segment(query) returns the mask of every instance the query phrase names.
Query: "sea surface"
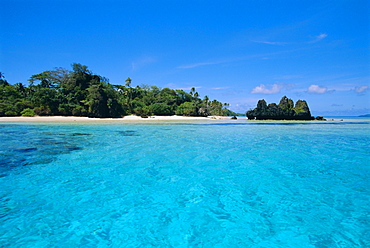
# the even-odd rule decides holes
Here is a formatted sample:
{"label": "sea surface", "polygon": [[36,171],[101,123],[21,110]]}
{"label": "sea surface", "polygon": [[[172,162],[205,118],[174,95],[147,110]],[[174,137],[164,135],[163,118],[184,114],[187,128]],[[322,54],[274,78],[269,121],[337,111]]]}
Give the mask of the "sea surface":
{"label": "sea surface", "polygon": [[248,121],[242,118],[237,120],[219,120],[176,122],[106,123],[0,123],[0,247],[215,247],[370,247],[370,118],[327,122]]}

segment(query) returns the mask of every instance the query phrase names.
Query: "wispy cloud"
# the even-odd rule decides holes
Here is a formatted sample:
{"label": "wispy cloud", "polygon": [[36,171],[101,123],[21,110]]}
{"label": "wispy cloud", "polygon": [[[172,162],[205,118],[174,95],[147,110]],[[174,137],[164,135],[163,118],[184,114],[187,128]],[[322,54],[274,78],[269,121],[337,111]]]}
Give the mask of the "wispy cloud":
{"label": "wispy cloud", "polygon": [[355,92],[358,93],[363,93],[369,90],[369,86],[361,86],[359,87],[355,87]]}
{"label": "wispy cloud", "polygon": [[154,58],[149,56],[145,56],[145,57],[140,58],[136,60],[131,63],[131,70],[134,71],[135,71],[148,64],[150,64],[156,62],[156,58],[155,60]]}
{"label": "wispy cloud", "polygon": [[315,36],[313,40],[303,41],[303,42],[285,41],[277,41],[259,40],[251,40],[251,42],[265,44],[272,45],[276,45],[280,46],[287,45],[300,44],[315,43],[320,41],[324,39],[328,36],[326,33],[322,33],[319,35]]}
{"label": "wispy cloud", "polygon": [[220,64],[225,62],[223,61],[215,61],[213,62],[203,62],[197,63],[186,65],[179,66],[176,68],[183,69],[188,69],[202,66],[211,65]]}
{"label": "wispy cloud", "polygon": [[318,85],[314,85],[314,84],[309,86],[307,91],[308,93],[319,94],[323,94],[329,92],[334,92],[331,90],[332,91],[328,91],[328,88],[327,87],[323,87]]}
{"label": "wispy cloud", "polygon": [[303,76],[301,75],[281,75],[279,76],[275,76],[274,78],[278,80],[284,79],[283,80],[299,79],[303,78]]}
{"label": "wispy cloud", "polygon": [[235,112],[240,113],[245,113],[246,110],[251,109],[255,107],[255,102],[259,101],[258,100],[252,103],[253,104],[244,103],[240,103],[230,104],[229,109],[230,109]]}
{"label": "wispy cloud", "polygon": [[321,34],[316,37],[318,39],[316,40],[321,40],[327,37],[328,35],[324,33]]}
{"label": "wispy cloud", "polygon": [[178,66],[177,69],[190,69],[203,66],[212,65],[216,65],[230,63],[241,61],[243,61],[253,59],[268,59],[269,56],[273,56],[281,54],[296,52],[304,49],[306,48],[300,48],[296,49],[292,49],[275,52],[270,53],[258,54],[246,55],[248,56],[232,57],[226,58],[216,59],[212,61],[202,62],[185,65]]}
{"label": "wispy cloud", "polygon": [[176,89],[183,90],[191,90],[193,88],[197,89],[196,90],[204,87],[200,86],[195,86],[193,87],[179,87]]}
{"label": "wispy cloud", "polygon": [[197,82],[171,82],[173,83],[169,83],[165,84],[165,88],[166,87],[179,90],[185,90],[185,91],[189,90],[189,91],[193,88],[195,88],[197,90],[201,88],[205,88],[202,86],[194,86],[198,84]]}
{"label": "wispy cloud", "polygon": [[315,36],[315,38],[313,40],[308,42],[309,43],[315,43],[320,41],[326,38],[328,35],[324,33],[319,34],[321,35]]}
{"label": "wispy cloud", "polygon": [[263,84],[260,85],[252,89],[251,93],[254,94],[260,93],[261,94],[275,94],[280,92],[283,87],[283,85],[279,84],[274,84],[269,88],[267,87]]}
{"label": "wispy cloud", "polygon": [[229,87],[214,87],[210,89],[215,90],[219,90],[231,88]]}
{"label": "wispy cloud", "polygon": [[253,40],[252,41],[252,42],[257,43],[259,43],[271,45],[285,45],[289,44],[289,42],[285,42],[271,41],[254,40]]}

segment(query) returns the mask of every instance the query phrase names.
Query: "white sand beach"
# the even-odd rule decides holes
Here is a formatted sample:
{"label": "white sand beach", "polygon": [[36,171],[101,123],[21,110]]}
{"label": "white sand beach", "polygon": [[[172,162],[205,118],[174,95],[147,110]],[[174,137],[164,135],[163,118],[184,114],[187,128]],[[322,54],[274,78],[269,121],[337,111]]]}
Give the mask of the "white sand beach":
{"label": "white sand beach", "polygon": [[[212,121],[218,120],[220,121],[231,120],[231,116],[215,116],[201,117],[173,116],[151,116],[147,118],[142,118],[139,116],[129,115],[131,116],[125,116],[121,118],[91,118],[87,117],[65,116],[46,116],[24,117],[0,117],[0,122],[35,122],[45,123],[49,122],[62,123],[71,123],[75,122],[82,123],[131,123],[137,122],[139,123],[152,122],[168,122],[175,121],[173,122],[194,121]],[[337,117],[328,117],[325,122],[339,122],[348,121],[357,122],[370,121],[369,118]],[[260,122],[296,122],[298,121],[280,120],[282,121],[270,120],[257,121]],[[247,120],[247,118],[240,116],[237,120]],[[311,122],[323,122],[314,120]],[[250,120],[253,122],[256,120]],[[301,122],[307,122],[306,120]]]}
{"label": "white sand beach", "polygon": [[220,116],[196,117],[174,116],[153,116],[146,118],[142,118],[139,116],[129,115],[131,116],[126,116],[122,118],[92,118],[86,117],[64,116],[46,116],[24,117],[0,117],[0,122],[104,122],[108,121],[119,122],[141,122],[162,121],[184,121],[207,120],[213,120],[230,119],[230,117]]}

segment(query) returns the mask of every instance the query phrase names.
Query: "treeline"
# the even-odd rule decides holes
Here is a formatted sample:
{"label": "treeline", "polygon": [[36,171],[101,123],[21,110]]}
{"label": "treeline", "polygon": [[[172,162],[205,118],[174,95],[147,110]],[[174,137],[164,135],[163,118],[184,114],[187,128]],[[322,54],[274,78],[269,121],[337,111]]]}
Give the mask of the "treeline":
{"label": "treeline", "polygon": [[126,80],[125,85],[118,85],[110,84],[107,78],[97,75],[90,71],[87,66],[76,63],[72,65],[72,72],[62,68],[55,68],[52,70],[30,76],[28,87],[21,83],[11,84],[6,81],[3,74],[0,72],[0,116],[51,116],[55,115],[70,116],[81,116],[105,118],[112,117],[114,118],[132,114],[144,117],[152,115],[172,115],[195,116],[223,115],[224,116],[235,115],[235,113],[227,109],[228,104],[224,104],[216,100],[210,101],[208,97],[200,98],[198,93],[193,87],[188,94],[183,90],[176,90],[146,85],[132,87],[130,77]]}

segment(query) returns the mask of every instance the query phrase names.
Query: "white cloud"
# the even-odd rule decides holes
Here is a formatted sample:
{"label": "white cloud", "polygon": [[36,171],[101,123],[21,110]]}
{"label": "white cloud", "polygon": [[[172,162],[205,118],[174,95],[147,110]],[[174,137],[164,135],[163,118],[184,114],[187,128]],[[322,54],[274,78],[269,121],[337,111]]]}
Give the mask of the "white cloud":
{"label": "white cloud", "polygon": [[260,84],[262,85],[256,87],[252,89],[251,93],[253,94],[257,93],[264,94],[275,94],[280,92],[283,87],[283,85],[275,84],[272,85],[270,89],[266,88],[267,87],[263,84]]}
{"label": "white cloud", "polygon": [[215,90],[219,90],[231,88],[229,87],[214,87],[210,89]]}
{"label": "white cloud", "polygon": [[179,87],[176,89],[185,90],[192,90],[190,89],[195,88],[195,90],[202,88],[204,87],[200,86],[195,86],[193,87]]}
{"label": "white cloud", "polygon": [[317,85],[310,85],[308,89],[308,92],[311,93],[323,94],[327,92],[327,88],[326,87],[322,87]]}
{"label": "white cloud", "polygon": [[355,92],[358,93],[363,93],[369,89],[369,86],[361,86],[359,87],[355,87]]}
{"label": "white cloud", "polygon": [[321,34],[317,36],[314,37],[316,38],[308,43],[315,43],[320,41],[327,37],[328,35],[324,33]]}
{"label": "white cloud", "polygon": [[[199,83],[193,82],[176,82],[174,83],[169,83],[165,84],[165,87],[173,89],[189,91],[193,88],[195,88],[195,90],[197,90],[201,88],[203,88],[203,86],[193,86]],[[192,86],[187,86],[189,85],[194,85]]]}
{"label": "white cloud", "polygon": [[216,61],[218,62],[204,62],[192,64],[179,66],[176,68],[181,69],[189,69],[202,66],[211,65],[220,64],[224,62]]}
{"label": "white cloud", "polygon": [[326,38],[328,35],[324,33],[320,33],[322,34],[312,37],[312,39],[304,42],[297,42],[291,41],[287,42],[277,41],[257,40],[251,40],[251,42],[264,44],[273,45],[281,45],[279,46],[288,45],[300,44],[311,43],[315,43],[320,41]]}
{"label": "white cloud", "polygon": [[288,42],[284,42],[270,41],[263,41],[259,40],[261,41],[256,40],[252,40],[252,42],[265,44],[272,45],[285,45],[289,44]]}
{"label": "white cloud", "polygon": [[[243,115],[246,111],[247,110],[255,107],[255,102],[252,104],[244,103],[240,103],[230,104],[230,106],[228,108],[233,111],[239,113],[243,113]],[[256,102],[258,101],[257,99]]]}
{"label": "white cloud", "polygon": [[317,36],[316,37],[317,40],[321,40],[327,37],[328,35],[324,33],[321,34]]}

